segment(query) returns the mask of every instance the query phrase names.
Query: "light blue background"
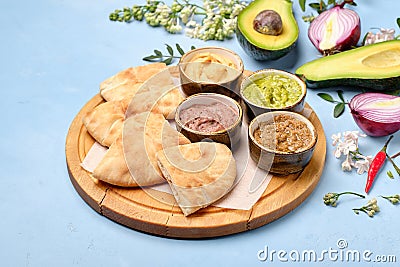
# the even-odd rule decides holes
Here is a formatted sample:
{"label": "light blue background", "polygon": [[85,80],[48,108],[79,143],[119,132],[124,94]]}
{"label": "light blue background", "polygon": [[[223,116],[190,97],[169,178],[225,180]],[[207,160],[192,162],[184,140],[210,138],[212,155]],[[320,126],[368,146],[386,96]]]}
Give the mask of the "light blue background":
{"label": "light blue background", "polygon": [[[242,58],[247,69],[254,70],[271,67],[293,71],[303,63],[320,56],[307,37],[307,24],[301,20],[302,13],[296,0],[293,8],[300,28],[296,59],[290,64],[282,60],[274,62],[256,62],[245,54],[235,39],[222,42],[206,42],[190,39],[182,35],[170,35],[160,28],[152,28],[143,23],[122,24],[108,21],[108,14],[116,8],[146,2],[142,0],[93,1],[83,0],[41,0],[37,1],[2,1],[0,18],[1,50],[0,77],[2,101],[0,108],[2,126],[0,132],[0,213],[0,266],[188,266],[253,266],[280,265],[279,260],[260,262],[256,253],[267,245],[270,250],[312,250],[337,249],[336,241],[343,237],[348,243],[348,250],[371,250],[376,255],[395,255],[400,262],[399,233],[400,207],[378,198],[381,212],[372,219],[364,214],[357,216],[350,209],[364,205],[367,201],[345,196],[337,208],[326,207],[321,200],[326,192],[354,191],[363,192],[366,176],[341,172],[339,159],[334,158],[330,137],[333,133],[358,129],[348,112],[338,119],[332,118],[333,106],[315,95],[319,92],[330,92],[336,97],[335,89],[309,90],[306,100],[316,111],[323,125],[328,142],[325,169],[318,185],[308,199],[291,213],[259,229],[226,237],[204,240],[177,240],[157,237],[126,228],[96,213],[79,196],[70,182],[65,161],[65,139],[70,123],[83,105],[98,92],[99,83],[124,68],[144,64],[141,58],[152,53],[153,49],[164,49],[164,43],[180,43],[186,50],[192,45],[199,47],[210,45],[224,46],[237,52]],[[398,0],[372,1],[372,0],[357,1],[362,23],[362,36],[372,27],[395,28],[400,33],[395,21],[400,7]],[[400,177],[390,180],[384,172],[393,168],[388,163],[375,183],[370,197],[400,193]],[[366,138],[361,140],[360,147],[364,154],[371,155],[379,150],[386,138]],[[400,137],[397,132],[389,150],[391,154],[400,151]],[[347,101],[360,90],[356,88],[345,92]],[[323,265],[334,265],[330,260],[324,260]],[[294,264],[308,266],[310,263]]]}

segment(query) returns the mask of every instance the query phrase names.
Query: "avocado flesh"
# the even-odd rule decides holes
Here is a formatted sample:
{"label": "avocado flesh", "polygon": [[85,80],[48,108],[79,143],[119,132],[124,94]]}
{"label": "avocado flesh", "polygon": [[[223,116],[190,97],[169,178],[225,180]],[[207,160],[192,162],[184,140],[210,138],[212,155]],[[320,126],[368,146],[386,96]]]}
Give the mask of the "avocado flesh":
{"label": "avocado flesh", "polygon": [[358,86],[380,90],[400,89],[400,40],[393,40],[361,47],[311,61],[298,68],[295,73],[304,79],[310,88],[327,87],[341,85],[345,85]]}
{"label": "avocado flesh", "polygon": [[[296,41],[297,41],[299,32],[297,23],[292,12],[292,3],[286,0],[255,0],[248,5],[238,16],[237,25],[237,37],[245,52],[256,59],[276,59],[283,56],[293,48]],[[253,27],[253,22],[256,16],[263,10],[273,10],[279,14],[282,20],[282,33],[276,36],[263,34],[256,31]]]}

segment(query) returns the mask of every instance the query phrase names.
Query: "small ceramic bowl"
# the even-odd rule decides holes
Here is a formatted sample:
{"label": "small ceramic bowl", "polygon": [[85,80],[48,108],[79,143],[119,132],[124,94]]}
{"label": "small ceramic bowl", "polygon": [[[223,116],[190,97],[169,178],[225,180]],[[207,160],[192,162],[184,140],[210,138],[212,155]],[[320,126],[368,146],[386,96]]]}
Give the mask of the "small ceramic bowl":
{"label": "small ceramic bowl", "polygon": [[[191,142],[198,142],[206,139],[210,139],[216,142],[222,143],[232,148],[239,143],[241,134],[241,129],[243,114],[241,106],[233,99],[224,95],[212,93],[202,93],[200,94],[192,95],[180,103],[176,110],[175,117],[176,126],[177,130],[187,137]],[[219,103],[227,109],[232,109],[236,116],[238,117],[232,118],[233,123],[228,127],[222,130],[207,132],[192,129],[185,124],[188,122],[182,121],[182,111],[187,110],[190,108],[199,108],[193,105],[204,105],[209,106],[214,104]]]}
{"label": "small ceramic bowl", "polygon": [[[296,112],[300,113],[304,109],[306,93],[307,91],[306,84],[297,76],[291,73],[285,71],[273,69],[264,69],[255,72],[246,78],[243,79],[240,88],[240,94],[245,103],[244,107],[246,113],[249,117],[251,119],[258,115],[266,112],[283,110]],[[301,89],[301,93],[297,100],[292,104],[279,107],[268,107],[257,104],[250,100],[246,98],[244,94],[244,90],[250,85],[254,82],[260,79],[267,77],[272,75],[281,75],[290,79],[294,81],[299,85]]]}
{"label": "small ceramic bowl", "polygon": [[[318,136],[314,126],[308,119],[298,113],[286,111],[275,111],[261,114],[252,120],[249,126],[248,133],[250,155],[253,160],[257,163],[259,168],[263,169],[275,174],[286,175],[292,173],[296,173],[302,170],[309,162],[311,158],[317,142]],[[278,151],[275,147],[274,149],[268,148],[258,143],[254,135],[255,131],[259,128],[260,123],[264,122],[267,123],[274,123],[274,118],[279,115],[287,115],[291,117],[291,119],[300,121],[305,123],[311,133],[311,141],[304,147],[293,152],[288,152]]]}
{"label": "small ceramic bowl", "polygon": [[[189,51],[182,56],[179,62],[179,71],[182,90],[186,96],[201,93],[218,93],[223,94],[238,100],[240,99],[239,92],[240,84],[242,80],[242,75],[244,70],[244,66],[241,58],[234,52],[225,48],[219,47],[204,47],[195,49]],[[197,57],[207,55],[207,54],[214,55],[220,58],[225,59],[233,63],[233,67],[224,66],[224,64],[216,63],[203,63],[194,61]],[[217,71],[216,72],[210,71],[212,75],[208,75],[207,81],[198,78],[205,65],[208,69],[210,66]],[[218,72],[221,71],[221,64],[224,69],[229,68],[229,75],[222,80],[218,80]]]}

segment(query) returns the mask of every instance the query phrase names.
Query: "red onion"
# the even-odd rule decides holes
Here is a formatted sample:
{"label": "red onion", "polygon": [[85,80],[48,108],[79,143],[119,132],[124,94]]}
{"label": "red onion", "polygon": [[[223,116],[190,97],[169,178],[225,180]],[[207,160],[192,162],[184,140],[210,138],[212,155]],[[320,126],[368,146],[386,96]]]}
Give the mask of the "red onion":
{"label": "red onion", "polygon": [[374,136],[384,136],[389,135],[399,130],[400,130],[400,97],[381,93],[362,93],[353,97],[349,104],[352,116],[357,124],[367,135]]}
{"label": "red onion", "polygon": [[311,22],[308,32],[309,39],[318,50],[325,55],[334,53],[334,52],[346,50],[356,45],[360,37],[361,31],[360,18],[356,12],[352,10],[344,8],[341,4],[321,13]]}

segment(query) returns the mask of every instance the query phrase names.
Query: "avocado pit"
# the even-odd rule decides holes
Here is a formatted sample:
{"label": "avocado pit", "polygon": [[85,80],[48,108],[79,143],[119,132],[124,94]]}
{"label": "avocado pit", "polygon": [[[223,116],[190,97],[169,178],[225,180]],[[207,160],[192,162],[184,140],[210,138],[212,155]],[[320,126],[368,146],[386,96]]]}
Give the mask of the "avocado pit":
{"label": "avocado pit", "polygon": [[272,10],[263,10],[256,16],[253,22],[253,29],[262,34],[268,35],[272,35],[276,36],[281,34],[283,26],[282,25],[282,21],[281,17],[276,11]]}

